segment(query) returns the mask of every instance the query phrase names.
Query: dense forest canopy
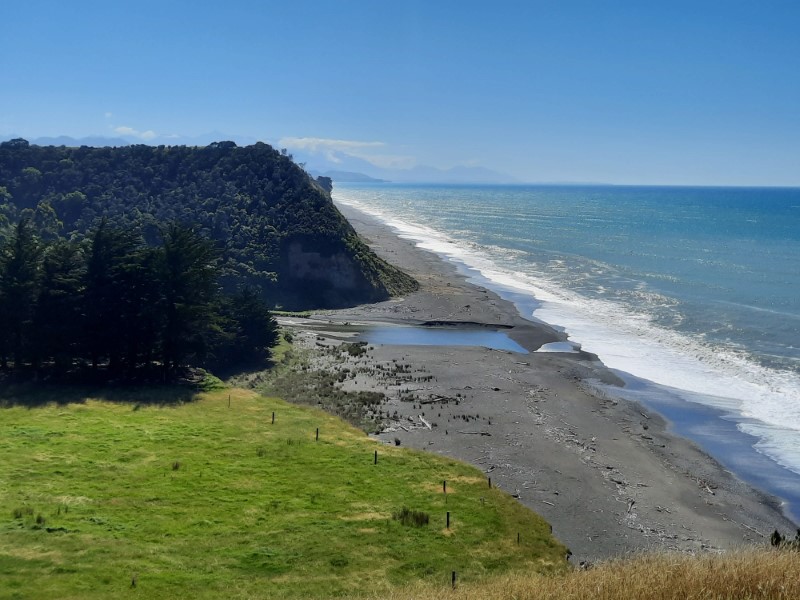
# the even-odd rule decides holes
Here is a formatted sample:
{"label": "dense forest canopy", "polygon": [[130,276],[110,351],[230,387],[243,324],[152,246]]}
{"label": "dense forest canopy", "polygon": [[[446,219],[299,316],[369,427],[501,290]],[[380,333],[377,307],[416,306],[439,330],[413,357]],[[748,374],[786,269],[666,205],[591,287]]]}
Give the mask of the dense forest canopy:
{"label": "dense forest canopy", "polygon": [[269,308],[279,305],[290,308],[327,307],[377,300],[415,287],[415,282],[374,255],[332,204],[330,179],[313,180],[285,154],[261,143],[242,148],[229,141],[202,147],[133,146],[116,148],[38,147],[20,139],[0,143],[0,368],[7,372],[63,377],[129,379],[146,377],[171,378],[187,365],[219,369],[267,359],[278,332]]}
{"label": "dense forest canopy", "polygon": [[378,300],[415,288],[415,282],[374,255],[334,206],[330,198],[330,180],[315,181],[285,154],[262,142],[242,148],[231,142],[220,142],[201,147],[139,145],[111,148],[35,146],[20,138],[0,144],[0,226],[8,240],[13,225],[27,218],[43,241],[62,239],[78,241],[88,238],[104,219],[111,227],[136,232],[149,247],[160,244],[163,225],[176,222],[190,227],[215,244],[219,252],[219,282],[230,293],[244,283],[259,291],[270,305],[288,308],[333,307]]}
{"label": "dense forest canopy", "polygon": [[219,369],[266,361],[277,338],[277,326],[261,296],[247,285],[232,295],[220,293],[218,253],[212,242],[189,227],[173,223],[159,228],[160,244],[149,247],[134,231],[116,228],[102,221],[85,241],[40,239],[28,217],[15,224],[7,241],[0,248],[0,369],[20,375],[86,379],[172,379],[185,366],[201,366]]}

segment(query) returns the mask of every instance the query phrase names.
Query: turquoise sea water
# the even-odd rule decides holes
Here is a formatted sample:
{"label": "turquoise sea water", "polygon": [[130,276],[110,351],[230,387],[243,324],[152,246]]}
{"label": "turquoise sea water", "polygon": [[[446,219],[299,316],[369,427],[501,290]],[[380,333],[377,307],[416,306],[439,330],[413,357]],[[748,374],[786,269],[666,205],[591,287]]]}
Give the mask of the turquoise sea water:
{"label": "turquoise sea water", "polygon": [[[800,189],[526,186],[431,186],[380,184],[336,184],[333,199],[378,216],[420,245],[452,260],[517,303],[521,311],[561,329],[628,381],[627,394],[652,403],[678,423],[697,433],[699,418],[707,434],[704,446],[747,479],[770,478],[758,484],[800,508],[800,428]],[[752,452],[741,454],[729,447],[713,449],[723,432],[708,433],[708,414],[718,415],[731,435]]]}

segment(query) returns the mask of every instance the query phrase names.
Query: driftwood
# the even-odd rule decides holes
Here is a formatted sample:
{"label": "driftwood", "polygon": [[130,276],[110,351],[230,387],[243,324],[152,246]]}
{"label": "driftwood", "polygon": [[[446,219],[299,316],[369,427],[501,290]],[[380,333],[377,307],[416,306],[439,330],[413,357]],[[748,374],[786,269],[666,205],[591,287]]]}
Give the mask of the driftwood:
{"label": "driftwood", "polygon": [[432,427],[430,423],[424,418],[420,415],[418,415],[419,420],[428,428],[426,429],[432,430]]}
{"label": "driftwood", "polygon": [[761,537],[766,537],[766,535],[755,528],[744,523],[731,519],[718,512],[724,521],[730,522],[745,528],[755,533]]}
{"label": "driftwood", "polygon": [[459,431],[456,433],[472,435],[491,436],[491,433],[483,431]]}
{"label": "driftwood", "polygon": [[419,403],[422,404],[431,404],[441,402],[449,403],[451,401],[456,401],[456,398],[440,395],[435,395],[428,399],[420,400]]}

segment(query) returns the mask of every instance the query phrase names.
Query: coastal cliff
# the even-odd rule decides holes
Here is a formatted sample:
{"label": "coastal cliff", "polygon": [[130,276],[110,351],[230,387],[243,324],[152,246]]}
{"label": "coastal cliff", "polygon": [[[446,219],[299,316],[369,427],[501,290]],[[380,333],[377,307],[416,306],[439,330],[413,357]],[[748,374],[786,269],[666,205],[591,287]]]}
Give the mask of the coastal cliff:
{"label": "coastal cliff", "polygon": [[258,287],[271,305],[292,309],[341,307],[380,300],[416,289],[416,282],[372,253],[330,200],[331,182],[328,178],[312,179],[285,151],[279,152],[263,142],[241,148],[232,142],[217,142],[204,147],[138,145],[114,148],[35,146],[20,138],[0,144],[0,238],[6,238],[12,224],[28,218],[43,239],[83,239],[103,221],[139,233],[147,243],[155,243],[164,224],[176,222],[194,226],[204,236],[216,242],[222,268],[221,286],[231,291],[245,284]]}

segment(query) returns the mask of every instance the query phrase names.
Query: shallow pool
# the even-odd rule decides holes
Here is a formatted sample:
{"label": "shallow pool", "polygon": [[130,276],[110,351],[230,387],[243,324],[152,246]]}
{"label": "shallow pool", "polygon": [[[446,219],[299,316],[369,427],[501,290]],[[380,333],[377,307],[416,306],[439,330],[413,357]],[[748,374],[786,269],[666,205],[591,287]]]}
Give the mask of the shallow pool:
{"label": "shallow pool", "polygon": [[369,343],[387,345],[424,345],[447,346],[475,346],[526,354],[529,352],[513,340],[506,333],[495,330],[462,329],[435,327],[380,326],[368,328],[359,337]]}

